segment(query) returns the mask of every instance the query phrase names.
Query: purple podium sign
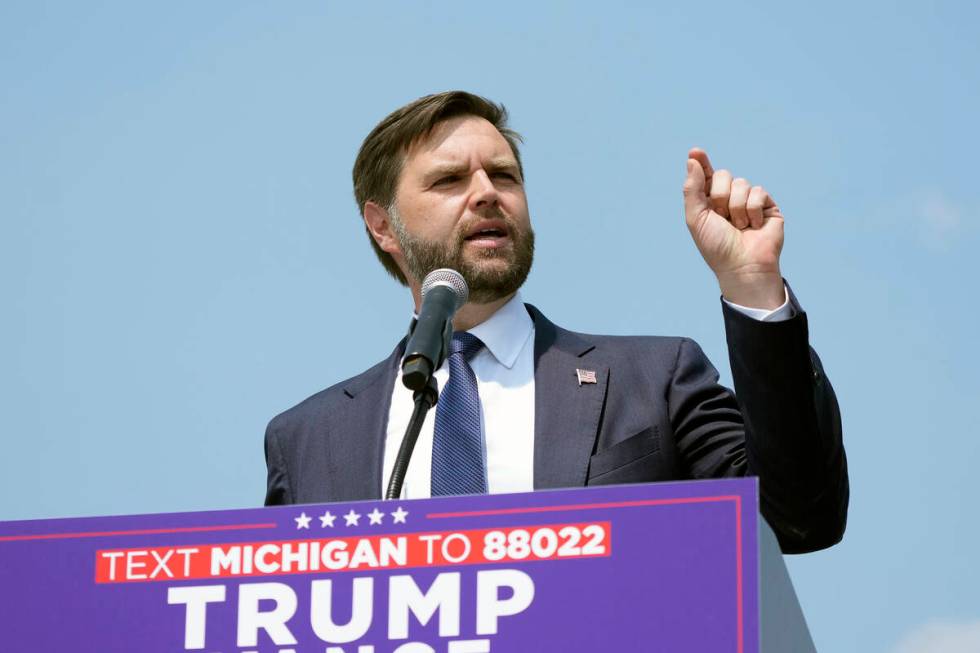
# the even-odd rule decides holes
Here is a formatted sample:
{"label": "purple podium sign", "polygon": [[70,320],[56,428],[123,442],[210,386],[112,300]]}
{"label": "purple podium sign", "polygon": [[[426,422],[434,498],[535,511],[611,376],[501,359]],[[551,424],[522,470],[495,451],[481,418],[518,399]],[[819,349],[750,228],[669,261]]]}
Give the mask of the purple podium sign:
{"label": "purple podium sign", "polygon": [[377,501],[204,512],[0,523],[0,650],[22,652],[178,652],[461,653],[540,651],[680,651],[751,653],[759,651],[759,529],[756,479],[735,479],[385,502]]}

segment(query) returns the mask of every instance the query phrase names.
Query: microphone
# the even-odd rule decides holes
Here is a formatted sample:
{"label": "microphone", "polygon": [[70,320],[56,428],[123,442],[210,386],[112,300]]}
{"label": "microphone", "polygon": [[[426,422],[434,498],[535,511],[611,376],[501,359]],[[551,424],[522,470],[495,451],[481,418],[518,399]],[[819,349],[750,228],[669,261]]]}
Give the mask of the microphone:
{"label": "microphone", "polygon": [[455,270],[445,268],[432,271],[424,278],[421,289],[422,302],[417,319],[413,326],[402,363],[402,382],[408,389],[420,391],[426,388],[433,373],[444,361],[453,330],[452,325],[453,315],[468,301],[468,287],[462,275]]}

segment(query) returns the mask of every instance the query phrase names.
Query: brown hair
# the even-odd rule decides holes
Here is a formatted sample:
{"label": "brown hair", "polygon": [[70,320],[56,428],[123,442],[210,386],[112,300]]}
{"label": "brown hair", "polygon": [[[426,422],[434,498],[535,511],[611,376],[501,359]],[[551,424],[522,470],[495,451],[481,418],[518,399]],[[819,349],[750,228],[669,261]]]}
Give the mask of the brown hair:
{"label": "brown hair", "polygon": [[[451,91],[422,97],[394,111],[381,121],[364,140],[355,161],[352,174],[355,198],[362,216],[366,202],[371,201],[389,210],[394,203],[397,185],[407,150],[430,133],[437,124],[455,117],[470,115],[482,118],[493,124],[507,141],[517,161],[522,178],[523,172],[518,145],[521,141],[520,135],[506,125],[508,116],[505,107],[480,96],[462,91]],[[407,280],[391,256],[380,248],[366,227],[372,247],[386,270],[403,285],[407,285]]]}

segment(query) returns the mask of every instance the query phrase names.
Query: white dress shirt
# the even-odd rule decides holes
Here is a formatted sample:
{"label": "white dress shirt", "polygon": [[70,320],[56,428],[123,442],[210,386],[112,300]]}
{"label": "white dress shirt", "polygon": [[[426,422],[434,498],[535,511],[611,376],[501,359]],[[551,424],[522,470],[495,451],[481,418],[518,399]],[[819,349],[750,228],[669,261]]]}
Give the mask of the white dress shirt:
{"label": "white dress shirt", "polygon": [[[533,491],[535,393],[534,388],[534,324],[526,309],[519,292],[487,320],[468,331],[486,345],[469,361],[476,377],[481,406],[481,418],[488,489],[490,493]],[[394,463],[414,407],[413,393],[402,384],[400,377],[396,374],[387,424],[381,495],[385,493]],[[402,490],[402,498],[428,498],[430,494],[431,461],[435,413],[434,409],[429,411],[423,424],[408,468]],[[745,307],[725,301],[732,308],[760,321],[780,321],[793,317],[796,313],[787,296],[782,306],[772,311]],[[448,364],[444,363],[434,374],[440,394],[449,378]]]}

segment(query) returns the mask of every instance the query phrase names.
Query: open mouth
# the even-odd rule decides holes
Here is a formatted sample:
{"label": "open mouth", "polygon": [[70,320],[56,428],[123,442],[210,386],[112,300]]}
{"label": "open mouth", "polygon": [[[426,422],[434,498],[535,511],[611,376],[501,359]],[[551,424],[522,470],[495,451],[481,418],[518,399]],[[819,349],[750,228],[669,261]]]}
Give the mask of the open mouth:
{"label": "open mouth", "polygon": [[504,222],[500,220],[482,220],[469,229],[465,238],[466,241],[482,246],[498,246],[508,239],[509,235],[507,228]]}
{"label": "open mouth", "polygon": [[507,236],[507,231],[495,229],[486,229],[466,237],[466,240],[471,240],[492,239],[503,238]]}

